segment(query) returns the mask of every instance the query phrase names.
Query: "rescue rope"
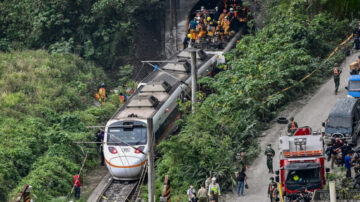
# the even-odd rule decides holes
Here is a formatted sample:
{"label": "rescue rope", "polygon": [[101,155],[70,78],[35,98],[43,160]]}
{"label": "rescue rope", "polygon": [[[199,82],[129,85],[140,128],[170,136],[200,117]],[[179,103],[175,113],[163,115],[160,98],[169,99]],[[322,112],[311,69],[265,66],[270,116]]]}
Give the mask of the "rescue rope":
{"label": "rescue rope", "polygon": [[[302,82],[310,77],[321,68],[321,66],[328,62],[330,58],[332,58],[339,49],[339,47],[340,47],[346,44],[349,40],[353,38],[354,35],[352,33],[347,39],[340,43],[329,55],[320,65],[309,74],[302,78],[299,82]],[[267,97],[270,97],[274,95],[277,95],[281,93],[285,92],[295,87],[297,85],[293,85],[291,86],[290,86],[281,90],[270,96]]]}

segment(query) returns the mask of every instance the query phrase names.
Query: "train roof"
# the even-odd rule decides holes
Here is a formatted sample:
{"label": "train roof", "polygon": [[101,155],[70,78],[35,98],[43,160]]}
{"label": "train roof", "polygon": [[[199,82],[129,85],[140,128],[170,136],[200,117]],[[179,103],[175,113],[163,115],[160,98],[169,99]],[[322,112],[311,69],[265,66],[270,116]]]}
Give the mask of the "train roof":
{"label": "train roof", "polygon": [[[163,64],[158,68],[161,70],[155,70],[143,79],[142,84],[125,103],[113,116],[111,119],[144,119],[153,117],[159,109],[180,84],[184,83],[191,75],[191,64],[190,66],[191,54],[185,50],[176,55],[171,57],[168,63]],[[210,59],[214,55],[210,54],[207,54],[201,50],[198,50],[196,56],[197,70]]]}

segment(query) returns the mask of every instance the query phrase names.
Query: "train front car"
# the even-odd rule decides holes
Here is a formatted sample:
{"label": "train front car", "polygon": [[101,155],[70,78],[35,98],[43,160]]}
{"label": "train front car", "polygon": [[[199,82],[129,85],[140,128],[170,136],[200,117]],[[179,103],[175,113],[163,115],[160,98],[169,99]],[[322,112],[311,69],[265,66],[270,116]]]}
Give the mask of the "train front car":
{"label": "train front car", "polygon": [[139,120],[120,121],[116,120],[110,120],[107,125],[105,130],[104,145],[103,152],[104,150],[104,156],[107,167],[113,178],[120,180],[134,180],[139,178],[141,173],[142,168],[144,167],[146,162],[147,144],[147,129],[146,122]]}

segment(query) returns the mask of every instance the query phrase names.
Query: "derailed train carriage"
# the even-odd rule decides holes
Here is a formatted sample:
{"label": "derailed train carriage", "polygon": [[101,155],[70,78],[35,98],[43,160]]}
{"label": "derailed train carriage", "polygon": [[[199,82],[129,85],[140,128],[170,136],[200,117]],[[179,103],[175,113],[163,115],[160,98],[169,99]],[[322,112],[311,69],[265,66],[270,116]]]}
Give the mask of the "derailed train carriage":
{"label": "derailed train carriage", "polygon": [[[191,81],[190,65],[189,62],[191,58],[190,53],[184,50],[172,59],[178,61],[167,63],[160,67],[161,71],[157,70],[150,73],[142,82],[134,93],[106,124],[103,150],[106,164],[109,171],[115,179],[126,180],[134,180],[139,178],[142,170],[146,162],[146,155],[148,151],[147,142],[147,118],[153,118],[153,131],[155,135],[155,141],[157,145],[167,134],[171,132],[174,125],[175,120],[180,117],[177,100],[182,98],[190,91]],[[214,70],[221,53],[230,50],[242,33],[240,31],[228,44],[224,50],[215,54],[207,54],[201,50],[197,51],[197,76],[207,75]]]}
{"label": "derailed train carriage", "polygon": [[[145,163],[148,150],[147,145],[147,118],[153,118],[153,128],[156,144],[171,131],[175,121],[180,115],[178,107],[177,99],[184,97],[184,94],[188,91],[191,78],[190,73],[191,67],[189,63],[190,55],[188,52],[184,51],[177,56],[178,62],[173,62],[167,63],[161,67],[162,71],[156,70],[149,74],[142,82],[132,96],[113,116],[108,122],[105,129],[104,150],[105,161],[110,172],[115,178],[126,180],[138,178],[141,170]],[[197,74],[206,74],[212,71],[216,64],[213,55],[208,55],[201,51],[197,51],[197,64],[200,68]]]}

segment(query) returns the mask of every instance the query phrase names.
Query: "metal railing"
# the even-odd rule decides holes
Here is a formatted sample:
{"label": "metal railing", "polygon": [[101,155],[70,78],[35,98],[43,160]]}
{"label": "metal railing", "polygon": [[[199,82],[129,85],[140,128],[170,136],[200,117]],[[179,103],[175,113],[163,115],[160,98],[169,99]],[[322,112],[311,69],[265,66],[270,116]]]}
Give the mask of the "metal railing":
{"label": "metal railing", "polygon": [[[359,202],[360,200],[360,190],[353,189],[351,190],[337,190],[336,193],[337,202]],[[313,197],[313,201],[316,202],[330,201],[330,194],[328,190],[316,190],[314,193]]]}

